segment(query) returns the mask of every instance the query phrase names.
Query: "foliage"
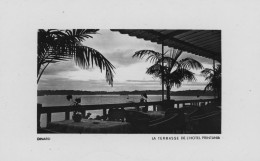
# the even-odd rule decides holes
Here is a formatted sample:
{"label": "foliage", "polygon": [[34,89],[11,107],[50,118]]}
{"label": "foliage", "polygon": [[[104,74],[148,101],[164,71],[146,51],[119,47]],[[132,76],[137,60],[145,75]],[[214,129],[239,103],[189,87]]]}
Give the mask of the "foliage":
{"label": "foliage", "polygon": [[106,81],[111,85],[113,85],[113,78],[114,66],[100,53],[96,50],[87,46],[83,46],[82,42],[87,38],[92,38],[91,34],[96,34],[98,30],[96,29],[84,29],[62,30],[52,29],[46,30],[40,29],[38,32],[38,40],[37,53],[38,51],[37,60],[37,83],[38,83],[43,73],[49,64],[68,60],[73,59],[77,65],[83,69],[87,69],[91,66],[93,67],[94,64],[100,68],[101,72],[104,70],[106,71]]}
{"label": "foliage", "polygon": [[214,69],[206,68],[201,72],[203,76],[204,76],[206,81],[208,81],[208,83],[205,88],[204,90],[207,91],[214,91],[214,93],[218,95],[218,98],[222,97],[221,96],[221,66],[219,63],[215,69],[214,71]]}
{"label": "foliage", "polygon": [[[193,81],[196,80],[194,73],[189,70],[192,69],[201,69],[203,68],[202,64],[195,60],[191,58],[186,58],[179,60],[178,59],[182,53],[182,51],[177,49],[172,49],[174,50],[171,50],[170,54],[166,55],[168,53],[167,52],[163,54],[164,58],[162,58],[162,54],[161,53],[150,50],[141,50],[136,52],[132,57],[145,58],[143,57],[147,56],[146,61],[151,61],[149,62],[155,63],[152,66],[147,69],[146,73],[155,77],[160,78],[166,87],[167,91],[167,100],[171,99],[170,98],[170,91],[173,86],[176,86],[177,88],[181,86],[183,81],[185,80],[189,81]],[[162,63],[164,64],[162,67]],[[163,76],[163,81],[162,79]]]}
{"label": "foliage", "polygon": [[[66,99],[71,102],[70,106],[79,107],[81,102],[81,98],[79,97],[78,97],[73,100],[73,96],[72,95],[68,95],[67,94]],[[75,110],[74,112],[73,110],[73,115],[81,115],[81,112],[77,110]]]}

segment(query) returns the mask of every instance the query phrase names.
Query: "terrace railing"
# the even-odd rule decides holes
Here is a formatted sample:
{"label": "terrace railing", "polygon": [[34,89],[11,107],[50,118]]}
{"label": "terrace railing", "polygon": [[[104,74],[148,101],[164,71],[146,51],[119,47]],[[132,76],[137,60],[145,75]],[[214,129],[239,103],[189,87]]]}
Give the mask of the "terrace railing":
{"label": "terrace railing", "polygon": [[47,114],[47,124],[51,122],[52,113],[56,113],[65,112],[65,120],[69,120],[70,118],[70,112],[77,110],[77,111],[81,111],[84,117],[86,115],[86,111],[95,110],[103,110],[103,115],[107,115],[107,110],[110,109],[115,108],[119,108],[123,109],[129,107],[133,107],[137,108],[145,106],[151,106],[153,107],[153,111],[159,111],[163,110],[167,108],[181,108],[181,107],[189,105],[200,106],[206,105],[215,101],[215,99],[202,99],[200,100],[186,100],[176,101],[172,100],[168,101],[146,102],[138,103],[130,103],[112,104],[108,104],[90,105],[70,106],[54,106],[42,107],[42,105],[41,104],[37,104],[37,127],[40,128],[40,122],[41,114]]}

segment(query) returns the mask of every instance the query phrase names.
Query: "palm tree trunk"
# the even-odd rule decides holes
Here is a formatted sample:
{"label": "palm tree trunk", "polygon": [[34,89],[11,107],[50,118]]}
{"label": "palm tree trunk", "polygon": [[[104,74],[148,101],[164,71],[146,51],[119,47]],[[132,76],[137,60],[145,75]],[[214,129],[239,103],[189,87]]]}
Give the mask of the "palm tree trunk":
{"label": "palm tree trunk", "polygon": [[166,86],[167,92],[167,101],[171,100],[170,99],[170,92],[171,88],[170,85],[168,85]]}

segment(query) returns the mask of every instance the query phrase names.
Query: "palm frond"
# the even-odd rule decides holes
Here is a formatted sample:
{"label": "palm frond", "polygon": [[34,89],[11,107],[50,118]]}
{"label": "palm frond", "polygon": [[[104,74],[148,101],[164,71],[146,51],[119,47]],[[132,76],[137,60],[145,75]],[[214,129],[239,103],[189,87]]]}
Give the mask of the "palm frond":
{"label": "palm frond", "polygon": [[218,97],[222,96],[221,95],[221,64],[219,64],[215,69],[215,70],[208,68],[205,69],[200,73],[206,78],[204,79],[208,81],[208,83],[204,89],[204,91],[214,91],[214,94],[218,94]]}
{"label": "palm frond", "polygon": [[[190,81],[195,81],[196,79],[193,72],[189,71],[191,69],[202,69],[203,67],[199,62],[191,58],[187,58],[180,61],[177,61],[180,56],[181,56],[183,50],[173,49],[169,56],[165,56],[167,52],[164,53],[164,57],[162,60],[162,55],[159,53],[154,51],[148,50],[141,50],[136,52],[132,57],[145,58],[143,57],[147,56],[146,61],[150,61],[155,63],[147,69],[146,74],[152,75],[155,77],[160,78],[167,88],[167,90],[170,90],[172,86],[180,87],[181,86],[183,81],[185,80]],[[163,79],[162,80],[162,75],[164,75]]]}
{"label": "palm frond", "polygon": [[151,66],[147,69],[146,74],[152,75],[156,77],[160,77],[161,73],[161,65],[157,63]]}
{"label": "palm frond", "polygon": [[176,62],[173,58],[169,57],[164,57],[164,59],[163,60],[161,59],[157,60],[159,61],[157,62],[161,64],[162,62],[163,61],[165,67],[166,65],[167,69],[168,67],[169,73],[173,68],[178,66],[178,62]]}
{"label": "palm frond", "polygon": [[178,58],[179,58],[183,51],[178,49],[172,49],[170,55],[170,56],[174,61],[175,59],[175,63],[176,62]]}
{"label": "palm frond", "polygon": [[203,67],[201,63],[194,59],[190,58],[185,58],[179,61],[182,68],[189,69],[203,69]]}
{"label": "palm frond", "polygon": [[196,81],[196,79],[193,72],[190,71],[186,69],[182,68],[179,68],[175,70],[176,71],[172,73],[173,77],[175,73],[178,77],[176,77],[182,81],[186,80],[189,81]]}
{"label": "palm frond", "polygon": [[212,83],[209,83],[205,86],[204,91],[204,92],[207,91],[213,91],[214,88],[213,87]]}
{"label": "palm frond", "polygon": [[135,54],[131,57],[134,58],[136,57],[141,59],[145,57],[146,56],[148,56],[146,60],[147,61],[153,62],[158,61],[161,57],[161,53],[150,50],[142,50],[135,52]]}
{"label": "palm frond", "polygon": [[113,85],[113,79],[114,75],[113,75],[115,67],[100,53],[96,50],[92,48],[85,46],[78,46],[77,49],[77,54],[76,52],[73,56],[77,66],[81,67],[83,69],[88,69],[92,64],[92,68],[94,64],[101,69],[101,73],[103,69],[104,70],[106,71],[106,81],[111,85]]}
{"label": "palm frond", "polygon": [[215,74],[216,76],[220,76],[221,78],[221,65],[220,64],[218,65],[217,66],[215,70]]}
{"label": "palm frond", "polygon": [[202,75],[206,75],[213,74],[214,71],[212,70],[214,69],[206,68],[202,70],[201,73]]}
{"label": "palm frond", "polygon": [[[113,85],[113,79],[114,75],[113,75],[115,67],[100,53],[96,50],[92,48],[86,46],[82,46],[81,42],[86,38],[92,38],[91,34],[95,34],[99,29],[87,29],[61,30],[52,29],[48,30],[38,30],[38,56],[37,61],[38,59],[37,75],[40,76],[42,75],[38,75],[44,71],[40,72],[41,68],[43,70],[47,67],[49,63],[55,63],[61,61],[65,61],[73,58],[76,64],[83,69],[88,69],[92,64],[92,68],[94,64],[100,68],[101,72],[104,70],[106,71],[106,81],[111,85]],[[44,66],[44,68],[41,67]]]}
{"label": "palm frond", "polygon": [[167,78],[172,86],[174,86],[174,85],[178,87],[182,84],[180,83],[184,81],[184,80],[191,81],[196,81],[196,79],[193,72],[190,71],[186,69],[182,68],[179,68],[177,69],[168,76]]}

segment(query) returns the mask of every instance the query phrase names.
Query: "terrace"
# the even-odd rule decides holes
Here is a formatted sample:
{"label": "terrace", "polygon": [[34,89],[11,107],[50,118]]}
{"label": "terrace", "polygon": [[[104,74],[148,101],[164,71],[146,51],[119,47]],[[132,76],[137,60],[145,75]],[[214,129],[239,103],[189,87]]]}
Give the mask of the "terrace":
{"label": "terrace", "polygon": [[[38,123],[38,133],[181,133],[220,133],[220,115],[221,109],[216,107],[215,99],[207,99],[205,100],[196,100],[174,101],[165,101],[138,103],[111,104],[93,105],[81,105],[76,107],[68,106],[63,106],[43,107],[38,103],[38,113],[37,117]],[[76,110],[82,112],[83,116],[86,116],[86,111],[97,110],[103,110],[103,116],[97,120],[83,119],[83,121],[78,123],[77,122],[69,121],[70,119],[71,112]],[[52,113],[59,113],[61,112],[65,113],[65,121],[51,122],[52,118]],[[47,128],[40,128],[40,120],[41,114],[47,114]],[[139,107],[152,106],[152,111],[142,112]],[[209,124],[207,128],[203,127],[198,127],[205,123]],[[185,115],[184,119],[178,118],[183,114]],[[113,114],[111,110],[117,110]],[[125,125],[128,130],[124,131]],[[209,119],[214,122],[209,123]],[[105,127],[100,127],[102,123]],[[182,132],[177,130],[180,130],[180,124]],[[178,124],[173,124],[178,121]],[[107,129],[103,131],[100,129]],[[75,128],[76,125],[79,129]],[[170,111],[170,114],[166,113]],[[91,127],[92,130],[88,129]]]}
{"label": "terrace", "polygon": [[[166,102],[164,95],[164,84],[162,81],[162,101],[154,102],[133,103],[115,104],[89,105],[65,106],[42,107],[39,103],[37,107],[37,121],[38,133],[213,133],[217,134],[221,133],[221,103],[219,99],[193,100],[178,101],[168,100]],[[197,55],[212,59],[213,61],[213,69],[215,69],[215,61],[221,62],[221,31],[217,30],[110,30],[113,31],[118,32],[160,44],[162,44],[162,53],[164,52],[164,46],[173,47]],[[82,113],[83,117],[86,116],[86,111],[90,111],[92,110],[102,110],[103,114],[100,119],[97,120],[83,119],[79,122],[72,121],[70,116],[72,111],[79,111]],[[61,112],[65,113],[65,121],[52,122],[52,113],[59,113]],[[47,114],[47,128],[40,128],[40,118],[42,114]],[[147,107],[152,106],[153,107],[151,111],[141,111],[139,107]],[[162,61],[164,59],[164,55],[162,54]],[[162,74],[162,79],[165,77]]]}

